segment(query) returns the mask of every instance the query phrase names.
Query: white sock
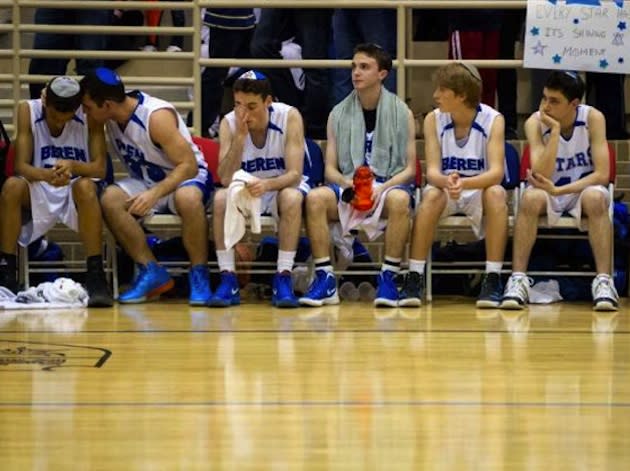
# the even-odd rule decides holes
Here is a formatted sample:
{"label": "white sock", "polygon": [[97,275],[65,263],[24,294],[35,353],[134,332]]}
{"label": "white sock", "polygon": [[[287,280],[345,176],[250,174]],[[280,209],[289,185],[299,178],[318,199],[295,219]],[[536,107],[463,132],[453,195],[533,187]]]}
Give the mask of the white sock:
{"label": "white sock", "polygon": [[277,269],[278,272],[288,271],[292,271],[296,254],[296,251],[288,251],[278,250]]}
{"label": "white sock", "polygon": [[401,258],[396,258],[385,256],[384,261],[382,265],[381,272],[386,271],[391,271],[395,273],[399,273],[400,272],[400,268]]}
{"label": "white sock", "polygon": [[409,271],[418,273],[422,275],[424,274],[425,267],[426,263],[426,260],[420,260],[410,259],[409,262]]}
{"label": "white sock", "polygon": [[502,269],[503,262],[496,262],[486,261],[486,265],[485,272],[488,273],[495,273],[500,274]]}
{"label": "white sock", "polygon": [[227,250],[216,250],[217,255],[217,259],[220,271],[224,271],[235,272],[235,256],[234,249]]}

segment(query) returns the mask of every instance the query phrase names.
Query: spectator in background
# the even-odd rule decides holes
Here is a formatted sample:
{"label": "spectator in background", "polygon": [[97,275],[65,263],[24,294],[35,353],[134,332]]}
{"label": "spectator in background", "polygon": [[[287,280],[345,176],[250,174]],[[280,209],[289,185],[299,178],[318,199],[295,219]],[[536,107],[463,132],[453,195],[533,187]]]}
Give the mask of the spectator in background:
{"label": "spectator in background", "polygon": [[[282,42],[292,37],[301,46],[303,59],[327,59],[329,55],[332,9],[294,9],[264,8],[262,12],[251,45],[251,53],[253,58],[281,58]],[[327,69],[313,68],[305,68],[305,88],[302,94],[296,86],[288,68],[269,68],[260,70],[270,79],[275,96],[280,101],[300,109],[305,122],[306,136],[316,139],[326,139],[325,129],[329,106],[329,75]]]}
{"label": "spectator in background", "polygon": [[[517,90],[517,71],[513,68],[508,69],[502,68],[497,70],[497,91],[498,111],[504,116],[505,122],[505,138],[508,140],[514,140],[518,138]],[[501,11],[499,57],[501,59],[515,59],[515,47],[516,41],[520,38],[521,26],[523,22],[525,10],[519,10],[512,9]]]}
{"label": "spectator in background", "polygon": [[[352,59],[355,47],[361,43],[372,43],[377,44],[387,51],[392,57],[396,57],[396,10],[392,9],[336,9],[333,15],[333,40],[336,59]],[[353,88],[351,78],[351,71],[347,69],[334,69],[334,93],[335,103],[339,102],[349,95]],[[390,91],[396,94],[396,70],[392,69],[386,78],[384,85]]]}
{"label": "spectator in background", "polygon": [[[499,29],[501,24],[502,14],[500,10],[480,9],[472,9],[470,10],[454,10],[449,16],[449,58],[459,60],[484,59],[499,59]],[[497,87],[497,69],[480,69],[483,86],[481,102],[495,108]]]}
{"label": "spectator in background", "polygon": [[[202,16],[204,27],[208,27],[208,58],[249,58],[250,46],[256,22],[252,8],[205,8]],[[202,135],[208,136],[210,127],[212,126],[220,112],[222,99],[224,95],[223,83],[228,71],[228,67],[206,67],[202,73],[202,98],[201,105],[202,121],[201,125]]]}
{"label": "spectator in background", "polygon": [[[34,23],[38,25],[84,25],[107,26],[111,24],[111,11],[102,9],[72,9],[50,8],[38,8],[35,13]],[[63,50],[67,51],[78,50],[105,50],[107,46],[108,36],[103,34],[71,34],[39,32],[34,37],[33,49]],[[29,65],[29,75],[62,75],[66,74],[69,58],[32,58]],[[102,59],[76,59],[76,73],[80,75],[85,74],[90,70],[103,64]],[[39,98],[45,85],[41,83],[33,83],[29,85],[30,96],[33,100]]]}
{"label": "spectator in background", "polygon": [[[154,10],[145,10],[145,21],[147,26],[155,27],[161,24],[162,17],[164,10],[160,9]],[[183,46],[184,39],[182,35],[172,35],[170,44],[165,51],[170,52],[182,52],[184,45]],[[185,27],[185,13],[183,10],[171,9],[171,15],[172,25],[176,27]],[[147,42],[142,50],[146,52],[154,52],[158,50],[158,38],[157,34],[152,34],[147,37]],[[171,1],[187,1],[185,0],[168,0]],[[160,0],[152,0],[156,2]]]}

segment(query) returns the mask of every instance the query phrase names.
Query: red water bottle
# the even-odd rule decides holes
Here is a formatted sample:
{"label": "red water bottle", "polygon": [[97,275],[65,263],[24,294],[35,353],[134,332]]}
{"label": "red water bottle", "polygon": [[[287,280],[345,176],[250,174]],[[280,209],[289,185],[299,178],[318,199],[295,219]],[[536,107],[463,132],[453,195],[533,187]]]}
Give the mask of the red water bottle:
{"label": "red water bottle", "polygon": [[367,211],[371,209],[373,205],[372,196],[372,191],[374,176],[371,170],[368,166],[361,166],[356,169],[353,178],[354,199],[351,201],[354,208],[360,211]]}

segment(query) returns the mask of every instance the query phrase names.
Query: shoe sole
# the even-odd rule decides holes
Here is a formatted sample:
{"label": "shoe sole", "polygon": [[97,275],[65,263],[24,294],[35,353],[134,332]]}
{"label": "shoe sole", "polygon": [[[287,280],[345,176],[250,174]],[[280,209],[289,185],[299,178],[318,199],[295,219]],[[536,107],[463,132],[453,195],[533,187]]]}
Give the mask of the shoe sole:
{"label": "shoe sole", "polygon": [[385,298],[376,298],[372,304],[376,307],[398,307],[398,300],[393,300]]}
{"label": "shoe sole", "polygon": [[599,301],[593,308],[593,310],[598,311],[618,311],[618,307],[613,304],[613,303],[606,301]]}
{"label": "shoe sole", "polygon": [[499,308],[501,305],[501,303],[496,301],[484,300],[479,300],[475,303],[477,308],[486,309]]}
{"label": "shoe sole", "polygon": [[500,309],[511,310],[523,310],[525,306],[513,300],[506,300],[508,301],[504,301],[499,305]]}
{"label": "shoe sole", "polygon": [[88,302],[88,307],[91,308],[101,308],[112,307],[113,305],[113,299],[109,298],[111,299],[100,298],[96,297],[98,298],[91,298]]}
{"label": "shoe sole", "polygon": [[298,301],[300,305],[314,307],[320,307],[324,305],[335,305],[341,303],[339,298],[336,294],[335,296],[327,298],[321,300],[317,300],[309,298],[300,298]]}
{"label": "shoe sole", "polygon": [[226,302],[222,300],[210,300],[206,305],[206,306],[211,307],[227,307],[231,306],[240,305],[240,299],[236,300],[231,300],[228,302]]}
{"label": "shoe sole", "polygon": [[398,306],[401,307],[421,307],[422,303],[420,298],[405,298],[407,299],[399,300],[398,302]]}
{"label": "shoe sole", "polygon": [[189,298],[189,305],[192,306],[203,306],[207,305],[208,301],[206,300],[207,301],[190,300]]}
{"label": "shoe sole", "polygon": [[169,291],[174,287],[174,280],[169,278],[169,281],[159,286],[153,290],[148,293],[143,297],[127,300],[122,300],[119,298],[118,302],[122,304],[137,304],[149,301],[159,299],[160,295]]}
{"label": "shoe sole", "polygon": [[287,300],[281,301],[283,300],[279,301],[272,301],[272,306],[280,308],[295,308],[299,307],[299,302],[296,302],[291,300]]}

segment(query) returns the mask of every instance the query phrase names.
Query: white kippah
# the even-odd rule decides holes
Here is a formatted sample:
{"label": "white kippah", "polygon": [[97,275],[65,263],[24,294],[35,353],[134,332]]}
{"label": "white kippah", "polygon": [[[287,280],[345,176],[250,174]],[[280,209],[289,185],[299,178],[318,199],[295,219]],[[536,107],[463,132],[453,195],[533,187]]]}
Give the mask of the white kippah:
{"label": "white kippah", "polygon": [[80,86],[78,82],[72,78],[67,76],[61,76],[55,78],[51,81],[49,85],[49,89],[57,96],[61,98],[70,98],[76,96],[80,91]]}

